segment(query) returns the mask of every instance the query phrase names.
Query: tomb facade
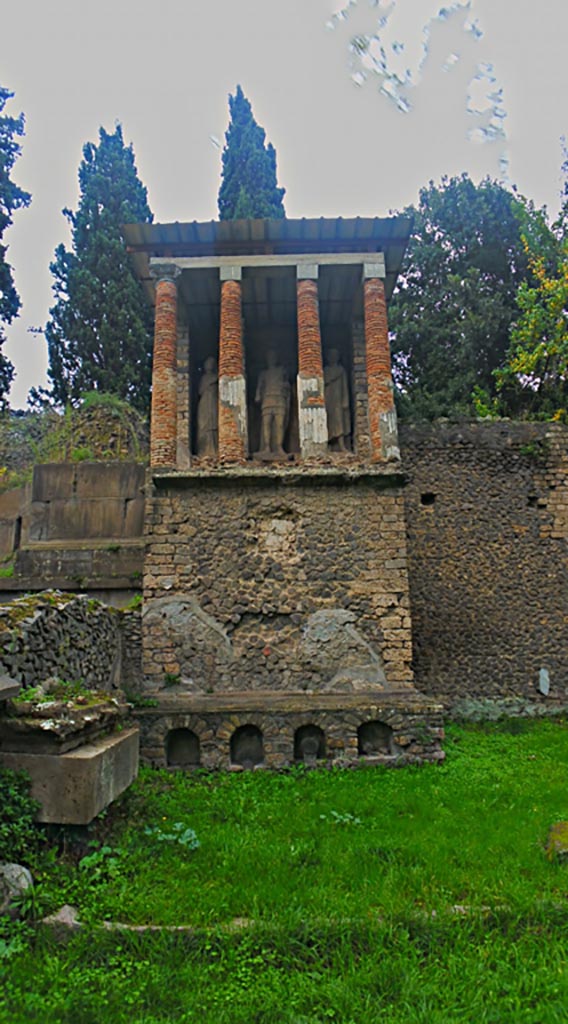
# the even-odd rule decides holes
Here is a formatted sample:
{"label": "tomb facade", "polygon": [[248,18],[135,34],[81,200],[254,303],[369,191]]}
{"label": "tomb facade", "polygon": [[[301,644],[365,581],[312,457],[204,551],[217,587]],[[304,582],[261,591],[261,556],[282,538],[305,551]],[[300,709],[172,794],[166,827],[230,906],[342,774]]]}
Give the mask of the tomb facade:
{"label": "tomb facade", "polygon": [[[211,768],[279,767],[295,761],[356,763],[360,759],[400,763],[441,758],[441,707],[414,689],[404,496],[388,337],[387,308],[411,228],[406,218],[241,221],[204,224],[128,225],[124,233],[134,263],[156,302],[152,398],[151,460],[146,489],[143,643],[144,688],[158,704],[140,713],[143,757],[159,765],[168,763],[168,735],[185,728],[197,737],[200,763]],[[390,742],[360,741],[364,723],[382,723]]]}

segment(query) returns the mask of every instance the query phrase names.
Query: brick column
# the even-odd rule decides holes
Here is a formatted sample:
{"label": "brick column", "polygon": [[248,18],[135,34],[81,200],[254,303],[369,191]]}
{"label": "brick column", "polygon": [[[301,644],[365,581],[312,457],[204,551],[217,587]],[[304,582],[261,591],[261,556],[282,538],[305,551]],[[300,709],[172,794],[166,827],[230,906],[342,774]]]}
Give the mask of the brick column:
{"label": "brick column", "polygon": [[245,462],[248,452],[248,431],[243,339],[241,281],[241,267],[227,266],[220,269],[221,287],[221,300],[219,354],[219,404],[218,441],[219,463],[224,464]]}
{"label": "brick column", "polygon": [[379,264],[364,264],[364,304],[366,359],[368,390],[369,418],[372,461],[400,460],[396,412],[394,402],[386,303],[384,283],[379,274],[382,269]]}
{"label": "brick column", "polygon": [[298,265],[297,270],[298,371],[297,383],[300,449],[304,458],[326,453],[328,448],[328,437],[319,312],[318,284],[318,265]]}
{"label": "brick column", "polygon": [[177,291],[176,280],[180,272],[179,268],[173,265],[157,265],[150,268],[150,273],[156,280],[155,321],[152,386],[150,459],[152,467],[167,467],[172,468],[176,466],[177,446],[176,358],[177,344]]}

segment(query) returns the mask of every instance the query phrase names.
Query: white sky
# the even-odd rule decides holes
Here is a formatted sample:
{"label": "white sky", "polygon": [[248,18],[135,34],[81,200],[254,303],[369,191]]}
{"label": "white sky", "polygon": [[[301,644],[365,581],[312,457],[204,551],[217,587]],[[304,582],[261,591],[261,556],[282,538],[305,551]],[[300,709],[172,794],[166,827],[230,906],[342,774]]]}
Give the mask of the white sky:
{"label": "white sky", "polygon": [[[121,120],[126,141],[134,144],[137,166],[157,222],[216,218],[221,156],[209,136],[223,137],[228,121],[227,96],[239,81],[278,155],[279,184],[286,188],[285,206],[288,217],[380,215],[416,201],[418,189],[430,179],[467,171],[475,178],[500,175],[500,158],[507,159],[509,180],[537,203],[558,211],[562,155],[560,137],[568,135],[567,0],[471,0],[470,7],[430,26],[429,56],[419,71],[425,25],[442,5],[429,0],[351,0],[346,20],[336,20],[333,32],[325,26],[343,5],[333,0],[69,0],[5,0],[1,17],[3,53],[0,83],[17,94],[5,112],[26,114],[26,137],[12,177],[34,197],[30,209],[16,213],[14,226],[5,236],[23,306],[19,319],[9,329],[5,351],[18,370],[10,399],[14,407],[24,407],[29,387],[43,383],[47,358],[44,339],[28,334],[29,326],[44,326],[52,299],[49,266],[56,244],[69,239],[61,208],[78,204],[77,172],[84,142],[97,141],[100,124],[111,130]],[[381,14],[388,22],[381,37],[395,71],[408,66],[414,75],[405,94],[413,108],[407,115],[379,91],[380,81],[367,62],[368,79],[358,88],[352,76],[365,69],[348,50],[352,35],[374,35]],[[494,89],[501,88],[506,138],[480,145],[467,139],[476,119],[466,112],[472,78],[480,62],[493,65]],[[476,21],[484,34],[479,40],[462,28],[465,20]],[[403,55],[392,50],[392,42],[405,44]]]}

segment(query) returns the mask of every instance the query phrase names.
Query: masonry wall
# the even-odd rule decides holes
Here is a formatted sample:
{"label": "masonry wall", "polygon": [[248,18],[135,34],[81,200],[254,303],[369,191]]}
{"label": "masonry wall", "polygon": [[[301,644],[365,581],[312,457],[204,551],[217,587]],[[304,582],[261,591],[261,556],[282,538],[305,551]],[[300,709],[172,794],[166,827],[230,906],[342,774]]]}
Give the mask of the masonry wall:
{"label": "masonry wall", "polygon": [[[401,431],[403,466],[409,477],[405,494],[416,688],[451,702],[464,697],[521,695],[546,702],[568,698],[568,428],[550,424],[501,423],[404,426]],[[541,668],[550,674],[550,696],[541,697],[538,688]]]}
{"label": "masonry wall", "polygon": [[148,686],[155,689],[179,682],[185,691],[199,693],[260,690],[346,691],[403,686],[411,681],[411,641],[403,497],[397,474],[266,471],[191,473],[178,486],[164,477],[147,497],[143,632],[144,672]]}
{"label": "masonry wall", "polygon": [[36,594],[17,598],[9,604],[0,605],[0,673],[27,686],[34,686],[53,676],[70,682],[81,680],[90,688],[105,690],[120,688],[130,692],[139,688],[141,665],[141,608],[119,610],[87,597],[53,591],[44,591]]}

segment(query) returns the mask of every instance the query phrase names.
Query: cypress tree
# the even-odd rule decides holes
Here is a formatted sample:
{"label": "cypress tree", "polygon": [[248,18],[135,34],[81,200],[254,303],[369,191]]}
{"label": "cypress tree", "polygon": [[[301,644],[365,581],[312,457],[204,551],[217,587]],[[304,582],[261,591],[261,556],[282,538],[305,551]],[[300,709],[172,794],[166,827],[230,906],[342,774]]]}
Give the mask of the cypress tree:
{"label": "cypress tree", "polygon": [[273,146],[265,143],[266,134],[263,128],[259,126],[254,118],[251,105],[238,84],[236,94],[229,97],[230,122],[225,137],[225,145],[222,156],[222,181],[218,198],[219,215],[221,220],[248,218],[283,218],[285,214],[283,199],[286,190],[277,186],[276,153]]}
{"label": "cypress tree", "polygon": [[22,150],[17,140],[24,134],[24,118],[22,113],[17,118],[2,114],[7,101],[15,94],[0,86],[0,405],[4,405],[14,374],[13,364],[1,351],[5,336],[2,328],[4,324],[10,324],[18,314],[21,303],[14,281],[12,268],[6,259],[7,247],[1,243],[5,231],[12,223],[14,210],[28,206],[31,201],[30,194],[18,187],[10,177],[14,163]]}
{"label": "cypress tree", "polygon": [[151,381],[151,348],[153,313],[129,260],[121,234],[121,225],[130,222],[151,222],[153,218],[147,200],[147,191],[138,178],[132,145],[125,146],[121,127],[117,126],[112,134],[100,128],[98,145],[86,143],[79,171],[80,197],[77,212],[63,211],[72,228],[72,248],[69,252],[62,243],[57,249],[50,269],[54,277],[55,302],[45,329],[49,356],[48,376],[51,382],[50,398],[57,404],[75,403],[83,393],[94,390],[116,394],[144,412],[148,407]]}

